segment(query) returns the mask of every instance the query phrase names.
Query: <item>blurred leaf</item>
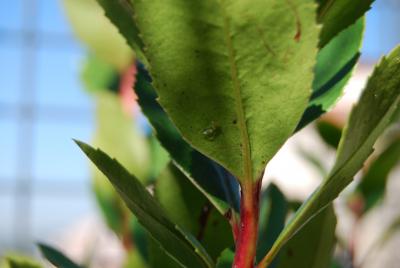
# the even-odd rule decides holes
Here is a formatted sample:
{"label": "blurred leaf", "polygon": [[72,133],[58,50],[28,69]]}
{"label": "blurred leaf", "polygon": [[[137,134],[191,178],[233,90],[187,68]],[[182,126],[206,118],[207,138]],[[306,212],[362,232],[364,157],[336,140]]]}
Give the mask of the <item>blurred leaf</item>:
{"label": "blurred leaf", "polygon": [[115,160],[112,159],[100,150],[96,150],[86,144],[76,141],[79,146],[92,161],[107,177],[130,209],[135,215],[144,228],[157,240],[167,253],[182,265],[182,267],[188,266],[193,268],[202,267],[214,267],[213,262],[205,250],[195,238],[177,225],[171,222],[160,205],[150,194],[137,178],[132,175]]}
{"label": "blurred leaf", "polygon": [[372,163],[356,188],[356,192],[361,195],[364,201],[364,206],[363,210],[365,212],[372,208],[378,201],[382,199],[384,194],[388,178],[390,173],[399,162],[400,160],[400,138],[399,138],[388,145],[384,152],[381,153]]}
{"label": "blurred leaf", "polygon": [[285,246],[282,250],[279,263],[277,267],[280,268],[318,268],[329,267],[333,257],[333,252],[336,240],[335,238],[336,218],[332,205],[330,205],[306,224]]}
{"label": "blurred leaf", "polygon": [[200,190],[221,213],[225,214],[231,207],[238,211],[240,198],[239,193],[239,186],[235,178],[226,170],[222,167],[192,148],[187,142],[183,140],[177,129],[168,117],[157,101],[157,95],[150,82],[150,78],[142,66],[138,65],[138,71],[135,89],[138,99],[139,104],[143,112],[147,117],[154,128],[156,136],[175,162],[182,170],[196,187]]}
{"label": "blurred leaf", "polygon": [[143,55],[143,49],[144,45],[139,35],[139,31],[137,28],[134,18],[134,14],[132,5],[129,0],[117,0],[119,1],[111,0],[96,0],[101,5],[105,12],[105,14],[110,20],[118,29],[120,33],[124,36],[127,42],[130,46],[135,52],[138,59],[139,59],[144,63],[147,61]]}
{"label": "blurred leaf", "polygon": [[136,22],[146,47],[145,54],[149,61],[154,85],[158,95],[158,100],[185,139],[195,148],[223,166],[240,181],[255,181],[260,179],[267,163],[292,134],[308,102],[313,75],[319,30],[315,20],[316,8],[313,0],[288,1],[206,1],[166,0],[154,0],[150,1],[133,1]]}
{"label": "blurred leaf", "polygon": [[320,5],[318,11],[318,22],[323,25],[320,37],[320,47],[324,47],[332,39],[338,34],[345,29],[354,23],[366,13],[370,8],[374,0],[318,0]]}
{"label": "blurred leaf", "polygon": [[[142,182],[146,183],[151,169],[149,158],[148,145],[145,137],[140,134],[132,119],[124,113],[120,101],[117,96],[109,92],[103,92],[96,95],[97,121],[97,127],[94,139],[94,144],[106,150],[114,157],[118,158],[121,162],[128,170],[136,175]],[[126,221],[131,221],[126,217],[131,217],[129,212],[115,191],[110,183],[98,169],[93,168],[93,185],[96,196],[103,213],[108,224],[117,234],[121,236],[126,225]]]}
{"label": "blurred leaf", "polygon": [[43,256],[53,265],[58,268],[82,268],[82,266],[78,265],[72,261],[62,253],[56,249],[47,245],[41,244],[39,242],[38,246]]}
{"label": "blurred leaf", "polygon": [[118,92],[119,88],[119,74],[116,69],[106,62],[97,57],[93,55],[89,55],[87,59],[84,66],[82,73],[82,79],[84,86],[85,90],[91,93],[96,93],[100,91],[110,90],[114,92]]}
{"label": "blurred leaf", "polygon": [[389,57],[384,57],[374,71],[367,84],[358,104],[354,107],[340,142],[335,165],[328,176],[321,185],[301,207],[280,235],[271,250],[266,257],[264,264],[267,264],[277,254],[284,244],[310,220],[318,214],[325,207],[329,205],[348,184],[352,181],[353,177],[362,166],[365,161],[372,152],[374,143],[385,129],[390,121],[400,102],[400,46],[390,53]]}
{"label": "blurred leaf", "polygon": [[155,196],[166,211],[169,218],[183,228],[196,236],[197,240],[199,240],[213,260],[216,260],[219,255],[225,248],[233,246],[232,230],[226,218],[225,218],[215,210],[204,196],[185,176],[179,169],[172,164],[170,164],[159,177],[156,183],[155,192]]}
{"label": "blurred leaf", "polygon": [[136,251],[132,250],[128,252],[127,251],[127,255],[125,258],[124,262],[122,266],[124,268],[151,268],[153,267],[149,266],[144,262],[142,256]]}
{"label": "blurred leaf", "polygon": [[313,92],[311,96],[307,110],[305,111],[301,120],[296,129],[299,130],[323,114],[331,109],[342,95],[344,87],[350,78],[353,70],[359,58],[359,52],[363,37],[365,19],[361,18],[353,25],[342,32],[327,44],[324,48],[320,50],[317,56],[317,63],[315,67],[315,74],[312,87]]}
{"label": "blurred leaf", "polygon": [[95,56],[111,65],[115,68],[120,71],[124,70],[132,61],[133,53],[123,38],[113,24],[108,21],[101,8],[95,0],[63,0],[64,7],[68,18],[76,35],[87,45],[91,52],[95,54]]}
{"label": "blurred leaf", "polygon": [[0,264],[0,268],[42,268],[41,264],[31,257],[24,256],[19,254],[9,254],[4,256],[4,258]]}
{"label": "blurred leaf", "polygon": [[330,145],[331,147],[335,149],[338,147],[341,137],[342,133],[342,129],[327,121],[318,121],[316,125],[317,130],[320,136],[326,144]]}
{"label": "blurred leaf", "polygon": [[225,249],[221,254],[219,258],[217,263],[216,268],[231,268],[234,258],[234,252],[230,249]]}
{"label": "blurred leaf", "polygon": [[288,211],[288,204],[285,197],[276,185],[270,184],[266,190],[264,190],[261,196],[260,206],[259,223],[258,243],[257,248],[257,260],[261,260],[265,253],[268,252],[276,239],[284,227],[286,218]]}
{"label": "blurred leaf", "polygon": [[148,138],[150,155],[150,159],[151,167],[149,177],[151,177],[153,182],[158,177],[161,172],[165,169],[170,160],[168,152],[164,149],[158,140],[155,135],[150,135]]}

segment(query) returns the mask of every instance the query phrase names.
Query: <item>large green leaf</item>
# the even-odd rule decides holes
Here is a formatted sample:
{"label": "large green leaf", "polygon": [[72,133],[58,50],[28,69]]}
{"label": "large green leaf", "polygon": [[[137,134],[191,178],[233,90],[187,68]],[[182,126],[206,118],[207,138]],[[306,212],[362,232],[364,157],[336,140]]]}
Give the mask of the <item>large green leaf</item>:
{"label": "large green leaf", "polygon": [[238,212],[239,208],[239,185],[233,176],[224,168],[195,150],[183,139],[174,125],[157,101],[157,95],[150,82],[150,78],[144,68],[140,64],[136,66],[138,71],[135,87],[135,90],[138,97],[138,101],[144,114],[147,116],[155,131],[156,136],[175,162],[182,170],[192,182],[210,201],[222,214],[225,214],[231,207]]}
{"label": "large green leaf", "polygon": [[334,247],[336,241],[335,237],[336,217],[332,205],[326,208],[314,218],[288,242],[282,250],[279,260],[278,268],[320,268],[329,267],[332,260]]}
{"label": "large green leaf", "polygon": [[233,242],[232,231],[227,219],[215,210],[204,196],[186,177],[180,170],[171,163],[160,175],[155,186],[155,196],[166,211],[170,219],[186,230],[195,235],[207,251],[213,260],[216,260],[219,255],[225,248],[233,246]]}
{"label": "large green leaf", "polygon": [[113,24],[109,22],[101,8],[96,2],[96,0],[64,0],[63,2],[66,12],[68,18],[76,35],[83,41],[96,56],[115,67],[117,69],[123,71],[132,61],[132,51]]}
{"label": "large green leaf", "polygon": [[54,248],[44,244],[38,244],[38,246],[43,256],[53,265],[58,268],[82,268],[81,266],[75,263],[58,250]]}
{"label": "large green leaf", "polygon": [[324,46],[334,37],[339,33],[354,23],[367,12],[370,8],[374,0],[318,0],[319,4],[320,4],[318,12],[318,20],[323,26],[321,33],[320,40],[320,47]]}
{"label": "large green leaf", "polygon": [[399,164],[400,158],[400,137],[388,145],[384,152],[378,156],[376,160],[372,163],[365,175],[362,177],[360,182],[357,187],[356,191],[362,198],[364,203],[363,210],[365,212],[372,208],[377,202],[383,198],[385,191],[386,185],[390,172]]}
{"label": "large green leaf", "polygon": [[184,267],[214,267],[213,261],[204,249],[196,239],[177,225],[171,222],[160,205],[150,194],[137,178],[132,175],[115,160],[112,159],[100,150],[96,150],[88,145],[81,142],[76,142],[79,146],[91,160],[103,173],[108,178],[129,208],[135,215],[139,221],[143,226],[151,235],[165,250],[170,256]]}
{"label": "large green leaf", "polygon": [[363,37],[363,33],[365,21],[363,17],[353,25],[342,32],[332,40],[322,49],[318,53],[314,79],[312,87],[313,91],[309,104],[297,128],[298,130],[305,126],[333,107],[341,96],[343,92],[344,87],[350,78],[353,70],[358,60],[360,54],[359,52]]}
{"label": "large green leaf", "polygon": [[316,24],[316,6],[313,0],[298,0],[284,1],[278,0],[222,1],[155,0],[151,1],[135,0],[133,4],[136,21],[146,48],[144,52],[150,64],[150,70],[160,102],[184,137],[198,150],[216,161],[226,168],[241,181],[256,180],[260,178],[267,162],[271,159],[294,130],[307,104],[309,99],[317,48],[319,29]]}
{"label": "large green leaf", "polygon": [[257,260],[261,260],[264,255],[272,246],[274,242],[284,227],[288,210],[288,202],[283,194],[276,185],[271,184],[266,188],[261,195],[260,204],[259,225],[259,229],[257,249]]}
{"label": "large green leaf", "polygon": [[315,216],[334,200],[343,189],[352,181],[353,177],[362,166],[364,162],[372,152],[374,143],[389,123],[400,102],[400,47],[397,47],[389,56],[382,59],[370,78],[358,104],[354,107],[340,142],[337,156],[335,164],[329,175],[313,194],[301,207],[280,235],[272,248],[265,258],[262,267],[264,267],[271,262],[273,258],[287,241],[311,219]]}

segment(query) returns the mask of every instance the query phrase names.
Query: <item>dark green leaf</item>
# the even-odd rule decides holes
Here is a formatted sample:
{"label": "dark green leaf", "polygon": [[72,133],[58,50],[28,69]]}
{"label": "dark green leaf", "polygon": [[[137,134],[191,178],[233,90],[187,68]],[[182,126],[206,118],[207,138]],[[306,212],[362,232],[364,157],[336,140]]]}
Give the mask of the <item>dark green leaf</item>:
{"label": "dark green leaf", "polygon": [[357,193],[360,194],[364,202],[363,210],[365,212],[372,208],[378,201],[382,199],[385,192],[386,185],[390,172],[399,164],[400,158],[400,139],[396,139],[396,140],[389,144],[385,151],[380,154],[374,162],[370,166],[366,173],[362,178],[356,190]]}
{"label": "dark green leaf", "polygon": [[400,47],[398,47],[387,57],[383,58],[372,74],[362,95],[358,104],[354,107],[340,142],[336,162],[330,174],[306,202],[302,206],[296,213],[293,218],[280,235],[269,253],[264,259],[264,264],[267,265],[279,251],[285,243],[311,219],[314,217],[333,201],[344,188],[352,181],[353,177],[362,166],[365,161],[372,152],[374,143],[390,122],[394,113],[399,106],[400,98]]}
{"label": "dark green leaf", "polygon": [[146,230],[157,240],[167,253],[184,267],[213,267],[214,265],[212,260],[204,249],[196,239],[177,225],[171,222],[160,205],[150,194],[140,182],[115,160],[112,159],[100,150],[96,150],[86,144],[77,141],[78,145],[111,182],[126,204]]}
{"label": "dark green leaf", "polygon": [[318,0],[320,6],[318,12],[318,20],[323,26],[320,38],[320,47],[324,47],[330,40],[342,31],[354,23],[367,12],[370,8],[374,0]]}
{"label": "dark green leaf", "polygon": [[284,227],[286,218],[288,211],[288,204],[285,197],[276,185],[270,184],[266,190],[262,193],[261,197],[259,223],[259,229],[257,251],[257,260],[261,260],[265,253],[269,251],[274,242]]}
{"label": "dark green leaf", "polygon": [[356,23],[345,30],[337,36],[327,45],[323,49],[319,51],[317,58],[317,63],[315,67],[315,75],[312,88],[313,92],[307,110],[305,111],[301,120],[297,127],[297,131],[302,128],[314,120],[334,106],[343,93],[343,89],[350,78],[353,70],[358,60],[360,54],[359,52],[363,37],[364,23],[364,18],[360,18]]}
{"label": "dark green leaf", "polygon": [[38,243],[38,246],[43,256],[53,265],[58,268],[81,268],[83,267],[75,263],[67,257],[62,253],[56,249],[47,245]]}
{"label": "dark green leaf", "polygon": [[266,164],[276,153],[293,132],[307,105],[313,78],[313,68],[317,51],[319,28],[316,23],[316,6],[314,0],[270,1],[259,0],[249,1],[197,1],[177,0],[154,0],[150,1],[133,1],[136,21],[146,48],[144,52],[150,64],[149,68],[160,103],[184,137],[195,148],[225,167],[240,181],[254,181],[260,179]]}
{"label": "dark green leaf", "polygon": [[330,145],[331,147],[335,149],[338,147],[342,133],[342,129],[327,121],[318,121],[316,127],[318,132],[320,136],[326,144]]}
{"label": "dark green leaf", "polygon": [[219,255],[225,248],[233,246],[233,242],[232,231],[227,219],[220,214],[215,209],[204,196],[186,177],[179,169],[171,163],[160,175],[156,183],[155,190],[155,196],[166,211],[169,218],[183,228],[196,236],[197,240],[199,240],[207,251],[212,259],[216,260]]}
{"label": "dark green leaf", "polygon": [[335,237],[336,217],[332,205],[326,208],[303,227],[285,246],[282,250],[279,260],[278,268],[320,268],[329,267],[333,257],[333,252],[336,240]]}
{"label": "dark green leaf", "polygon": [[143,112],[147,117],[154,128],[156,136],[175,162],[182,170],[196,187],[200,190],[223,215],[232,207],[237,211],[239,210],[239,186],[236,180],[229,172],[219,165],[192,148],[187,142],[183,140],[177,129],[168,117],[157,101],[157,95],[150,82],[150,78],[142,65],[137,66],[138,71],[135,89],[138,99],[139,104]]}

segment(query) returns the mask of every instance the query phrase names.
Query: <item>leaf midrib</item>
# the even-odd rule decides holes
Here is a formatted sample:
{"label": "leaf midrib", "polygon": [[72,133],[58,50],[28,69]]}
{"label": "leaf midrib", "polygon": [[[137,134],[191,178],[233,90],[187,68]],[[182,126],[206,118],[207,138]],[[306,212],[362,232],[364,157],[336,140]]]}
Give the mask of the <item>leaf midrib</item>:
{"label": "leaf midrib", "polygon": [[228,49],[229,59],[231,70],[231,77],[233,81],[233,85],[235,102],[235,106],[239,131],[240,129],[242,147],[241,145],[243,165],[243,172],[244,178],[239,178],[239,181],[252,181],[252,166],[251,159],[250,144],[246,121],[245,116],[244,108],[242,102],[241,86],[238,77],[238,68],[235,59],[235,52],[233,46],[233,42],[230,31],[229,26],[229,19],[223,7],[221,5],[222,14],[224,18],[224,25],[223,29],[224,31],[226,44]]}

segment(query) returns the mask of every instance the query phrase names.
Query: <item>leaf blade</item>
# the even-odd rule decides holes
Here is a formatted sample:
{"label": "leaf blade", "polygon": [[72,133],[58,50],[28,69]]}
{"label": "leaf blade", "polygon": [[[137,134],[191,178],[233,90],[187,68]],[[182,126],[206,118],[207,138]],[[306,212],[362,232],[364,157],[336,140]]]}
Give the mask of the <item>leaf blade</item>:
{"label": "leaf blade", "polygon": [[[311,69],[315,60],[318,31],[314,18],[315,8],[313,1],[278,1],[224,2],[199,1],[188,3],[182,0],[134,1],[134,7],[137,23],[147,49],[145,53],[151,64],[150,70],[161,104],[185,138],[195,148],[228,169],[239,181],[259,179],[266,164],[292,133],[306,106],[310,92],[312,77]],[[308,28],[300,35],[296,18],[300,20],[303,28]],[[268,44],[259,36],[268,36]],[[265,73],[273,74],[280,79],[274,79]],[[278,31],[278,28],[285,28],[289,31]],[[170,68],[171,61],[175,63],[174,68]],[[287,104],[283,112],[282,103]],[[177,17],[173,22],[170,17]],[[268,47],[272,47],[272,53]]]}
{"label": "leaf blade", "polygon": [[151,235],[155,238],[170,256],[183,266],[206,267],[213,267],[213,262],[204,249],[192,236],[170,221],[161,207],[138,180],[120,165],[117,161],[113,160],[100,150],[96,150],[83,142],[75,141],[82,150],[112,183],[128,207]]}
{"label": "leaf blade", "polygon": [[82,268],[82,267],[71,260],[66,256],[58,250],[50,246],[40,243],[39,242],[38,246],[43,256],[52,264],[56,267],[59,268]]}
{"label": "leaf blade", "polygon": [[400,102],[400,46],[392,51],[388,57],[384,57],[374,71],[367,84],[358,104],[353,109],[346,127],[343,134],[340,142],[335,164],[329,175],[324,181],[305,202],[297,212],[278,238],[271,250],[263,260],[263,265],[267,265],[289,239],[297,232],[311,219],[319,213],[336,198],[341,191],[351,182],[353,177],[373,150],[373,146],[376,140],[390,122]]}

